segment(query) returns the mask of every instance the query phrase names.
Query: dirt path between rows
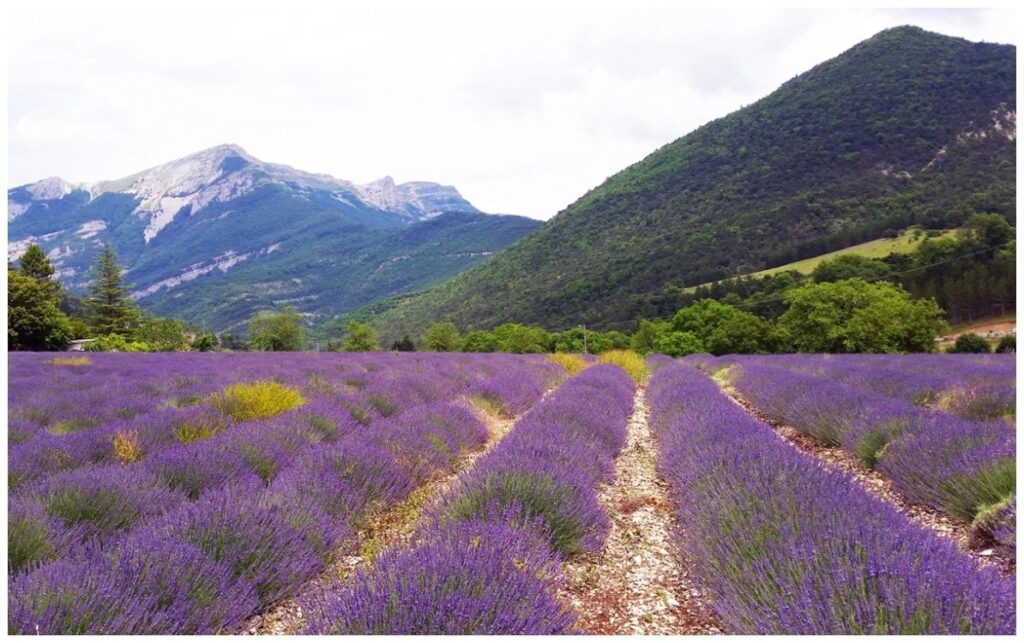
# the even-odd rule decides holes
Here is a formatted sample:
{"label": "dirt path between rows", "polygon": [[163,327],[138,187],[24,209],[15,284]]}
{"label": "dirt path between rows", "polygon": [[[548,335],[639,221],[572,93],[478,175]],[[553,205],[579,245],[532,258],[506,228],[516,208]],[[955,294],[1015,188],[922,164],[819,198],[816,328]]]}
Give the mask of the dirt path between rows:
{"label": "dirt path between rows", "polygon": [[665,483],[656,473],[656,449],[648,424],[648,410],[644,388],[637,388],[633,415],[629,418],[627,441],[616,462],[614,481],[598,490],[599,501],[612,521],[611,531],[602,552],[574,557],[563,563],[568,583],[561,596],[579,615],[578,628],[586,634],[714,634],[724,632],[709,606],[708,600],[689,573],[687,561],[678,557],[672,531],[677,527]]}
{"label": "dirt path between rows", "polygon": [[1012,576],[1015,572],[1015,562],[1007,553],[985,543],[980,543],[972,536],[970,524],[923,505],[911,501],[898,491],[892,481],[882,474],[867,467],[855,456],[839,447],[830,447],[792,427],[779,422],[763,412],[748,400],[737,390],[721,381],[716,380],[730,399],[744,409],[758,420],[772,428],[779,437],[797,450],[814,458],[825,468],[843,473],[872,496],[892,506],[914,523],[928,529],[940,537],[953,541],[959,550],[971,558],[980,566],[995,566],[1004,576]]}
{"label": "dirt path between rows", "polygon": [[[368,525],[357,532],[355,544],[349,543],[333,565],[298,592],[300,596],[324,583],[353,575],[360,566],[371,563],[375,555],[383,550],[400,544],[412,535],[425,509],[453,486],[462,474],[472,469],[477,460],[491,451],[511,429],[518,419],[498,417],[484,411],[476,405],[469,406],[485,424],[488,431],[487,441],[480,447],[461,454],[453,472],[436,476],[417,489],[407,498],[377,515]],[[252,617],[246,622],[239,633],[250,635],[280,634],[285,635],[298,634],[306,627],[306,621],[298,602],[294,598],[286,600],[267,611]]]}

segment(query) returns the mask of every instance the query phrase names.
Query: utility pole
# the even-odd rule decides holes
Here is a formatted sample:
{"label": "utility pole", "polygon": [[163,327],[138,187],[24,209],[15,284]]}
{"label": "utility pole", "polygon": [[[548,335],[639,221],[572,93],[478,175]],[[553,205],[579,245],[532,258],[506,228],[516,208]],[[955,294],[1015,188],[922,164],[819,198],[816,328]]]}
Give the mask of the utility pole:
{"label": "utility pole", "polygon": [[581,328],[583,332],[584,354],[588,354],[587,339],[586,328],[585,324],[581,324],[580,327]]}

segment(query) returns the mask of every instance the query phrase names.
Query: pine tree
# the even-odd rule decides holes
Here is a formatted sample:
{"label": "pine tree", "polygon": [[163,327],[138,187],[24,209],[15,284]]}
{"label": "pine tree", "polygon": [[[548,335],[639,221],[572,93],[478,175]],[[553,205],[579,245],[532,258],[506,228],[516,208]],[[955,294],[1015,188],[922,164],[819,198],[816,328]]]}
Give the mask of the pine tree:
{"label": "pine tree", "polygon": [[116,254],[110,246],[106,244],[98,259],[97,264],[93,271],[93,280],[90,286],[91,296],[86,300],[91,313],[91,324],[95,332],[100,335],[116,334],[127,338],[131,336],[140,319],[140,311],[128,293],[128,288],[122,277],[123,268],[118,264]]}
{"label": "pine tree", "polygon": [[33,244],[27,248],[18,261],[20,268],[24,274],[42,281],[47,281],[51,279],[55,271],[52,265],[40,246]]}
{"label": "pine tree", "polygon": [[18,263],[22,274],[35,279],[40,282],[43,290],[56,305],[59,301],[61,292],[61,287],[58,281],[54,280],[55,269],[40,246],[32,243],[26,250],[19,259]]}

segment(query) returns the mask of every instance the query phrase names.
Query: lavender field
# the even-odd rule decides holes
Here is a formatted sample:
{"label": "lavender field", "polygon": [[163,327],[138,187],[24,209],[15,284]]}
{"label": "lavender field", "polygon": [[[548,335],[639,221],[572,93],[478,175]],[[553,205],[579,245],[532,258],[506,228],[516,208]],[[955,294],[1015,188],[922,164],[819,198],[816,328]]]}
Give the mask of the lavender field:
{"label": "lavender field", "polygon": [[[555,361],[543,355],[341,353],[17,354],[9,355],[8,510],[9,633],[18,634],[188,634],[203,633],[374,634],[751,633],[1006,634],[1015,632],[1015,368],[1012,356],[691,356],[683,358],[619,356]],[[663,542],[644,537],[656,527],[670,535]]]}

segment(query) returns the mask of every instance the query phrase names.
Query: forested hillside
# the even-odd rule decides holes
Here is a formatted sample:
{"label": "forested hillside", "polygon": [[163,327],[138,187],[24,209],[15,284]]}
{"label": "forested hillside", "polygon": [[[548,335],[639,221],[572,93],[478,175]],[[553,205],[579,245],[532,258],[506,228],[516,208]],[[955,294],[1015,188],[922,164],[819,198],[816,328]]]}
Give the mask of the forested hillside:
{"label": "forested hillside", "polygon": [[881,33],[784,84],[769,96],[672,142],[590,191],[538,230],[490,260],[432,289],[379,304],[363,311],[391,335],[417,331],[433,321],[451,320],[461,327],[491,327],[506,321],[536,323],[552,328],[672,314],[686,298],[683,288],[835,250],[919,223],[926,228],[955,228],[976,212],[998,213],[1013,222],[1015,203],[1015,47],[977,43],[902,26]]}

